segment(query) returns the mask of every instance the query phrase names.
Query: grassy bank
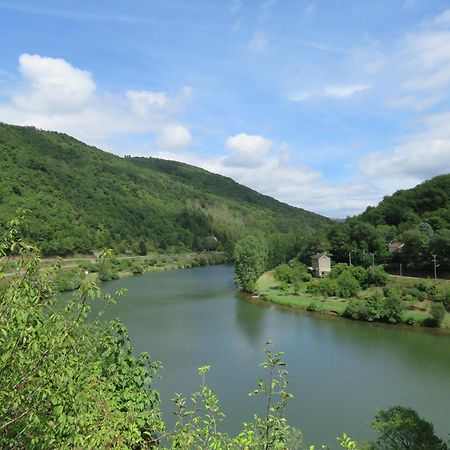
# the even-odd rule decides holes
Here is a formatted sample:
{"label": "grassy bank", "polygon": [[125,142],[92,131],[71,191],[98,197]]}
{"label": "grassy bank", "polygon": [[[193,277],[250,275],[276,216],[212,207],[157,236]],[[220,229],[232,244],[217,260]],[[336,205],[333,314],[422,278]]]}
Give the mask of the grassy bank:
{"label": "grassy bank", "polygon": [[[115,255],[102,260],[91,255],[80,256],[60,259],[53,258],[43,259],[40,266],[40,271],[49,270],[49,276],[55,283],[60,291],[68,291],[77,289],[86,278],[98,282],[139,275],[150,272],[157,272],[220,264],[226,263],[225,255],[221,252],[194,252],[183,254],[162,254],[154,253],[143,256]],[[6,285],[9,279],[18,273],[15,260],[1,261],[6,269],[4,276],[0,281],[0,285]],[[51,268],[59,264],[59,268],[54,271]]]}
{"label": "grassy bank", "polygon": [[[283,307],[343,317],[351,298],[328,297],[309,294],[307,291],[307,283],[302,283],[295,293],[292,285],[286,286],[276,280],[274,276],[274,271],[269,271],[264,273],[258,280],[256,284],[256,293],[261,299]],[[426,322],[430,315],[430,309],[432,302],[428,300],[417,301],[412,300],[405,303],[405,310],[403,313],[403,322],[417,327]],[[388,285],[398,286],[400,288],[413,289],[417,282],[430,283],[430,280],[424,279],[415,279],[396,277],[389,277]],[[357,298],[366,298],[376,292],[382,290],[379,288],[373,288],[358,292]],[[441,326],[441,330],[450,333],[450,313],[447,312]],[[437,280],[436,285],[446,285],[450,287],[450,281],[444,280]]]}

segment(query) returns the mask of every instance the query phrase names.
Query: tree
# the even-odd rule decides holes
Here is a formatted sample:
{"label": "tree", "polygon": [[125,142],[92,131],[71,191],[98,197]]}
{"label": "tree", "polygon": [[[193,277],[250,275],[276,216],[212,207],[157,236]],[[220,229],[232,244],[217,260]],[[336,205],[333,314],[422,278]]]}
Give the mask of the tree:
{"label": "tree", "polygon": [[260,275],[265,271],[267,262],[267,256],[268,254],[266,242],[264,237],[260,235],[249,235],[236,243],[235,249],[233,254],[235,274],[235,282],[242,291],[247,292],[251,292],[254,290],[255,284]]}
{"label": "tree", "polygon": [[438,437],[435,435],[433,425],[420,417],[415,410],[405,407],[395,406],[385,410],[381,410],[376,413],[374,421],[370,424],[371,428],[381,433],[376,441],[370,444],[369,448],[375,450],[448,450],[448,446]]}
{"label": "tree", "polygon": [[147,247],[145,242],[142,238],[139,243],[139,245],[138,252],[140,256],[144,256],[147,255]]}

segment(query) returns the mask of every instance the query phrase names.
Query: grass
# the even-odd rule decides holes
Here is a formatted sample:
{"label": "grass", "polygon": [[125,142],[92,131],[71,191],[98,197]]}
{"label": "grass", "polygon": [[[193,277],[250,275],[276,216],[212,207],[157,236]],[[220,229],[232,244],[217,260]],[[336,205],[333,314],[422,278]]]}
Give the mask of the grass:
{"label": "grass", "polygon": [[[349,299],[344,299],[336,297],[324,297],[311,295],[306,292],[306,283],[302,283],[299,293],[295,294],[293,288],[290,284],[287,290],[283,290],[279,282],[274,277],[274,271],[267,271],[258,280],[256,284],[256,292],[262,299],[277,305],[298,310],[316,311],[322,313],[342,316],[347,306]],[[419,325],[425,319],[429,318],[429,308],[433,302],[425,300],[420,302],[419,301],[409,304],[409,308],[404,313],[405,323],[407,319],[412,318],[415,324]],[[389,283],[395,284],[402,288],[408,288],[413,287],[416,283],[421,282],[429,283],[435,281],[428,279],[414,279],[395,277],[390,277]],[[450,313],[447,312],[443,322],[440,328],[450,331]],[[358,294],[364,298],[376,290],[381,291],[381,288],[373,288],[366,291],[362,291]],[[450,285],[450,280],[437,280],[437,285]]]}
{"label": "grass", "polygon": [[347,306],[348,300],[335,297],[326,297],[316,296],[306,293],[306,285],[302,285],[300,292],[296,295],[291,285],[288,290],[284,291],[280,288],[280,284],[274,279],[274,271],[269,271],[262,275],[257,282],[256,287],[257,293],[269,302],[294,309],[309,310],[312,308],[319,312],[341,315]]}

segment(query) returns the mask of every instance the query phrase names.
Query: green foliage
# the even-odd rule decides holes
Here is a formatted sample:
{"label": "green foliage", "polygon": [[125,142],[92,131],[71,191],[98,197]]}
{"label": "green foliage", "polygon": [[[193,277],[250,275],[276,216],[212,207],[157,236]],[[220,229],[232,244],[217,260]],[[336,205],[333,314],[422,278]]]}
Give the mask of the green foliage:
{"label": "green foliage", "polygon": [[53,283],[56,290],[61,292],[66,291],[72,291],[78,289],[81,285],[83,283],[84,277],[79,269],[59,269],[55,274]]}
{"label": "green foliage", "polygon": [[140,256],[144,256],[147,255],[147,247],[145,242],[142,238],[139,242],[138,249],[138,253]]}
{"label": "green foliage", "polygon": [[369,426],[380,434],[377,440],[369,445],[369,449],[376,450],[448,450],[448,446],[440,438],[435,435],[433,425],[420,417],[414,409],[399,406],[395,406],[385,410],[381,410],[376,413],[375,419]]}
{"label": "green foliage", "polygon": [[291,284],[302,281],[309,281],[311,277],[307,269],[306,265],[302,263],[297,259],[292,259],[289,263],[285,263],[280,265],[275,268],[274,276],[277,281]]}
{"label": "green foliage", "polygon": [[98,278],[100,282],[108,281],[119,278],[118,270],[113,269],[113,260],[111,259],[112,253],[112,249],[106,249],[100,253],[97,264],[98,270]]}
{"label": "green foliage", "polygon": [[383,297],[380,293],[375,293],[367,299],[354,298],[350,300],[344,312],[344,316],[357,320],[368,321],[381,321],[391,323],[399,323],[403,321],[404,303],[396,297]]}
{"label": "green foliage", "polygon": [[403,322],[403,313],[405,309],[405,306],[403,302],[399,297],[390,296],[385,299],[384,306],[384,318],[387,322],[392,324],[399,323]]}
{"label": "green foliage", "polygon": [[255,284],[260,275],[265,271],[267,263],[267,248],[265,238],[261,235],[249,235],[237,242],[233,256],[234,261],[235,277],[236,283],[240,289],[246,292],[251,292],[254,290]]}
{"label": "green foliage", "polygon": [[361,286],[356,278],[348,271],[343,271],[336,279],[338,288],[337,295],[343,298],[349,298],[356,295],[356,294],[361,288]]}
{"label": "green foliage", "polygon": [[387,282],[388,278],[387,274],[381,266],[376,266],[367,269],[366,274],[367,274],[366,283],[367,286],[385,286]]}
{"label": "green foliage", "polygon": [[[44,255],[67,255],[75,253],[91,253],[94,249],[110,248],[119,253],[130,251],[144,255],[148,248],[174,252],[190,250],[225,250],[230,256],[235,242],[251,230],[280,235],[280,246],[273,257],[281,262],[295,257],[296,236],[325,225],[330,222],[323,217],[279,202],[243,186],[230,179],[186,164],[152,158],[121,158],[84,144],[64,134],[39,130],[33,128],[0,124],[0,232],[5,229],[7,220],[15,216],[17,208],[26,208],[31,211],[21,229],[28,241],[40,247]],[[281,246],[283,240],[288,244]]]}
{"label": "green foliage", "polygon": [[433,318],[434,326],[439,327],[440,327],[445,317],[446,313],[446,311],[442,303],[435,303],[433,305],[432,303],[430,310],[432,320]]}
{"label": "green foliage", "polygon": [[288,425],[285,416],[285,410],[289,400],[294,396],[287,391],[288,383],[286,365],[282,358],[283,352],[273,353],[270,348],[271,343],[268,342],[264,350],[266,359],[261,365],[267,372],[267,379],[259,379],[257,388],[250,395],[263,397],[266,403],[265,412],[265,416],[261,417],[255,415],[253,423],[245,423],[243,431],[235,438],[239,448],[244,448],[250,450],[266,450],[270,449],[279,450],[292,449],[292,450],[304,448],[300,432]]}
{"label": "green foliage", "polygon": [[156,373],[159,364],[150,363],[146,355],[134,356],[126,329],[119,323],[101,323],[87,319],[89,312],[86,299],[102,297],[107,301],[112,301],[111,297],[102,295],[94,283],[82,284],[76,299],[64,305],[59,303],[53,293],[55,288],[49,280],[49,273],[39,271],[39,260],[33,248],[16,239],[17,232],[14,223],[10,225],[0,242],[0,257],[12,254],[20,254],[19,269],[27,275],[14,278],[0,295],[0,440],[0,447],[5,449],[78,448],[149,448],[158,444],[157,436],[164,430],[160,415],[158,394],[152,389],[152,379]]}
{"label": "green foliage", "polygon": [[[404,269],[413,269],[423,271],[432,269],[431,255],[436,255],[440,266],[440,270],[450,270],[450,174],[436,177],[421,184],[412,189],[398,191],[391,196],[387,196],[375,207],[368,207],[365,212],[358,216],[347,219],[344,223],[332,223],[323,231],[330,248],[326,249],[333,255],[333,260],[337,262],[348,262],[351,257],[353,263],[367,267],[372,264],[374,258],[379,263],[403,263]],[[389,255],[388,243],[394,241],[404,242],[404,246],[400,252]]]}

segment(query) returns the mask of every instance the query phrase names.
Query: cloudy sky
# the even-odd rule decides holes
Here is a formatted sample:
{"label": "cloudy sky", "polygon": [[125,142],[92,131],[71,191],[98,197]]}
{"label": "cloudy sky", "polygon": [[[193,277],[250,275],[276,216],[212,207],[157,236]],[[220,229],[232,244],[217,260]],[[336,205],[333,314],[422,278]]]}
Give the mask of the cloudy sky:
{"label": "cloudy sky", "polygon": [[188,162],[225,175],[285,202],[336,218],[358,213],[399,188],[408,188],[435,175],[450,172],[450,0],[95,0],[85,2],[71,0],[0,0],[0,121],[62,131],[113,153],[163,157]]}

